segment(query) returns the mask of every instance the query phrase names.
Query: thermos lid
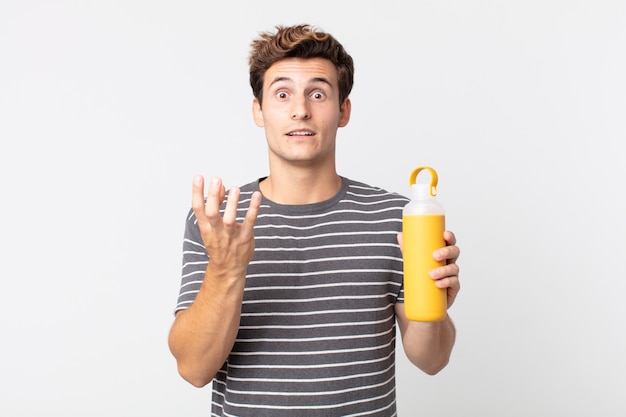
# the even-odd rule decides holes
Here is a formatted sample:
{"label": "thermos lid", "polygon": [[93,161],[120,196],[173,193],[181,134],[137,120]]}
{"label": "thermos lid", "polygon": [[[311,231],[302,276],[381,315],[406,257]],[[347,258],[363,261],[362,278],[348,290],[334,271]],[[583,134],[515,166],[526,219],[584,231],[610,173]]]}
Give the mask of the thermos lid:
{"label": "thermos lid", "polygon": [[429,184],[423,183],[417,183],[412,185],[411,186],[411,191],[412,199],[417,200],[427,200],[433,198],[430,191],[431,187]]}

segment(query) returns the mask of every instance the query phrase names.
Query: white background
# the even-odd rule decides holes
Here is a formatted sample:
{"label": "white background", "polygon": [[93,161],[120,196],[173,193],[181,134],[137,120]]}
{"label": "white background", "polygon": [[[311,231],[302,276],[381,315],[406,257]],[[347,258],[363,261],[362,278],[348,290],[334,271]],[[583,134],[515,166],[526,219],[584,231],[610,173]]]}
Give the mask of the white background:
{"label": "white background", "polygon": [[184,218],[190,206],[191,178],[197,173],[222,176],[227,185],[239,185],[267,174],[265,136],[252,122],[247,67],[248,44],[257,33],[278,24],[311,23],[333,33],[354,57],[356,65],[352,120],[338,135],[338,165],[340,174],[407,194],[410,170],[419,165],[432,165],[440,175],[439,196],[461,247],[462,291],[450,311],[458,327],[458,339],[450,366],[432,378],[409,365],[401,352],[397,360],[399,416],[623,416],[626,412],[625,252],[624,143],[626,136],[626,8],[625,1],[395,1],[123,1],[0,1],[0,243],[0,416],[205,416],[209,414],[210,388],[196,389],[179,378],[166,342],[178,291]]}

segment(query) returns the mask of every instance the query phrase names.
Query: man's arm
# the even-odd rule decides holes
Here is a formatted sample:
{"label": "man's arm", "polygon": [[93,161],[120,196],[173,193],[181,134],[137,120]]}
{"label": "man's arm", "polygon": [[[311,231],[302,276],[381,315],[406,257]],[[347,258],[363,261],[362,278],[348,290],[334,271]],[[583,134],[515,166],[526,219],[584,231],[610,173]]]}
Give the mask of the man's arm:
{"label": "man's arm", "polygon": [[443,369],[448,363],[455,342],[456,330],[451,319],[448,315],[444,320],[436,322],[418,322],[408,320],[404,314],[404,304],[399,302],[396,306],[396,316],[402,339],[403,348],[409,360],[421,370],[430,375],[434,375]]}
{"label": "man's arm", "polygon": [[[433,375],[437,373],[447,365],[455,342],[456,334],[456,329],[449,315],[443,320],[436,322],[420,322],[407,320],[404,309],[404,303],[397,303],[395,309],[396,316],[402,339],[403,348],[409,360],[419,368],[428,374]],[[435,252],[434,257],[438,260],[446,260],[446,265],[431,271],[431,277],[436,280],[437,287],[447,288],[448,308],[452,305],[460,289],[460,285],[458,277],[459,271],[456,261],[460,253],[460,249],[456,245],[456,238],[452,232],[446,230],[443,237],[449,245]],[[398,238],[401,248],[403,243],[401,233]]]}
{"label": "man's arm", "polygon": [[182,310],[177,313],[169,335],[169,347],[177,362],[179,372],[183,378],[195,386],[200,387],[209,383],[228,357],[238,332],[245,281],[246,270],[254,252],[254,241],[253,228],[261,201],[260,193],[253,193],[250,206],[242,223],[236,223],[236,212],[239,196],[239,189],[235,188],[230,190],[223,218],[220,216],[219,209],[226,193],[220,179],[211,180],[205,205],[204,196],[204,179],[199,176],[194,179],[192,197],[192,206],[209,258],[203,282],[194,302],[187,310]]}

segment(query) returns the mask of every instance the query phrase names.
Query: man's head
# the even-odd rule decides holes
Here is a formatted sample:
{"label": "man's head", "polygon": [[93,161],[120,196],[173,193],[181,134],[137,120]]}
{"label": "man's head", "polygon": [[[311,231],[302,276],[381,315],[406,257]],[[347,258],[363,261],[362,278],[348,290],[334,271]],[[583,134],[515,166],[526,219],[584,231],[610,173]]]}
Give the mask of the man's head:
{"label": "man's head", "polygon": [[309,25],[304,24],[289,27],[277,26],[275,33],[265,32],[252,42],[249,56],[250,82],[254,96],[262,106],[263,86],[266,71],[276,62],[286,58],[323,58],[329,60],[337,70],[338,76],[340,106],[348,97],[352,89],[354,78],[354,69],[352,57],[348,54],[340,43],[330,34],[320,31]]}

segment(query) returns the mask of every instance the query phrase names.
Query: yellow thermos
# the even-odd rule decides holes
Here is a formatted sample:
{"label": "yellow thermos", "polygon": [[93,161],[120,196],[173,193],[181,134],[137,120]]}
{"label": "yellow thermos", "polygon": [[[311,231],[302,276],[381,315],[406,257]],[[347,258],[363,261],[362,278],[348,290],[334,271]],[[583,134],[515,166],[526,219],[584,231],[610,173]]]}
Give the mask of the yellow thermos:
{"label": "yellow thermos", "polygon": [[[438,179],[436,171],[432,167],[422,166],[417,168],[411,173],[409,182],[411,187],[411,201],[404,207],[402,227],[403,233],[404,283],[405,312],[408,319],[414,321],[438,321],[446,318],[447,304],[447,290],[439,288],[435,285],[435,281],[429,275],[429,271],[445,264],[445,262],[436,261],[433,257],[433,252],[447,245],[443,236],[445,228],[445,216],[443,206],[436,200],[436,190]],[[430,184],[416,183],[417,175],[424,170],[429,171],[431,176]]]}

